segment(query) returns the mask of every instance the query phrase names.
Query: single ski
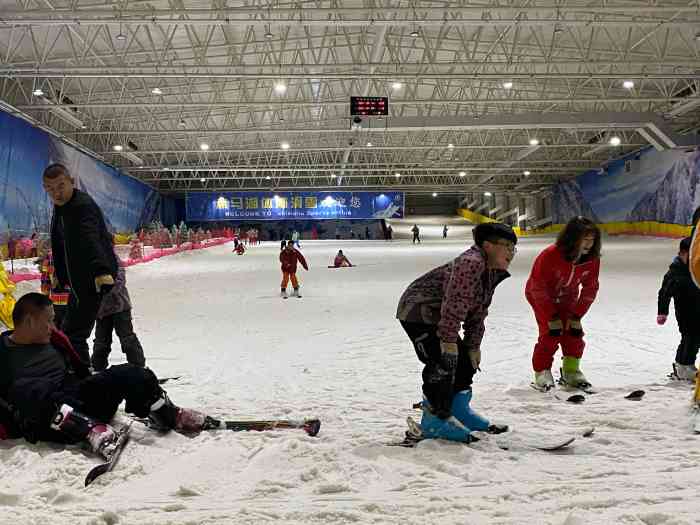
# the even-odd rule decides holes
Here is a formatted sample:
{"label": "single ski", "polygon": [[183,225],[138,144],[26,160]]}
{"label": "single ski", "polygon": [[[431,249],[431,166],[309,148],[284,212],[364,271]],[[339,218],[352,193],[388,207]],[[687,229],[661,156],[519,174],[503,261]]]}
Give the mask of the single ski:
{"label": "single ski", "polygon": [[[321,424],[320,419],[288,420],[275,419],[269,420],[219,420],[209,416],[207,418],[207,425],[198,432],[186,434],[194,436],[202,432],[228,430],[237,432],[242,431],[262,431],[289,430],[298,429],[303,430],[310,436],[316,436],[320,430]],[[153,427],[148,418],[133,418],[147,427],[157,431],[162,429]]]}
{"label": "single ski", "polygon": [[158,383],[160,384],[164,384],[170,381],[175,381],[181,378],[183,376],[174,376],[170,377],[163,377],[158,379]]}
{"label": "single ski", "polygon": [[117,464],[122,452],[129,440],[131,424],[131,423],[118,431],[118,436],[114,448],[106,462],[100,464],[92,468],[88,473],[83,484],[87,487],[96,479],[102,475],[113,470],[116,465]]}
{"label": "single ski", "polygon": [[545,394],[551,394],[551,396],[558,400],[560,400],[575,404],[579,404],[585,402],[585,396],[581,394],[576,394],[568,396],[564,399],[557,394],[554,386],[548,387],[541,387],[537,385],[534,382],[529,384],[534,389]]}

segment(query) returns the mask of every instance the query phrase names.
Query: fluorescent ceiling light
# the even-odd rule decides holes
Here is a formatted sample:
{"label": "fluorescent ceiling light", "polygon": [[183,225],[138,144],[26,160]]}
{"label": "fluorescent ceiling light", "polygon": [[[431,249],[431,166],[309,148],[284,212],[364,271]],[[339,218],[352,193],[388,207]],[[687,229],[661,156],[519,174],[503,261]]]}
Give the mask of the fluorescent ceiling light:
{"label": "fluorescent ceiling light", "polygon": [[635,84],[633,81],[629,80],[625,80],[624,82],[623,80],[623,87],[626,89],[630,89],[634,88]]}
{"label": "fluorescent ceiling light", "polygon": [[280,145],[281,149],[286,150],[290,149],[290,144],[286,142],[282,142]]}
{"label": "fluorescent ceiling light", "polygon": [[45,97],[41,97],[40,101],[47,105],[54,106],[49,108],[49,111],[61,119],[77,128],[83,129],[84,124],[79,118],[75,116],[71,110],[56,106],[56,103],[50,100]]}
{"label": "fluorescent ceiling light", "polygon": [[205,183],[207,179],[205,178],[200,178],[200,182],[203,183]]}
{"label": "fluorescent ceiling light", "polygon": [[452,143],[448,143],[447,147],[448,149],[452,149],[454,148],[454,144]]}
{"label": "fluorescent ceiling light", "polygon": [[609,143],[612,146],[618,146],[621,144],[621,140],[620,137],[616,136],[614,136],[610,138]]}
{"label": "fluorescent ceiling light", "polygon": [[205,151],[209,150],[210,146],[206,143],[201,143],[200,146],[200,150]]}
{"label": "fluorescent ceiling light", "polygon": [[438,194],[434,192],[432,194],[433,197],[437,197]]}
{"label": "fluorescent ceiling light", "polygon": [[401,176],[401,174],[397,172],[396,174],[395,172],[395,177],[398,178],[402,177]]}
{"label": "fluorescent ceiling light", "polygon": [[144,162],[142,159],[132,152],[126,151],[128,152],[124,152],[121,154],[135,164],[140,166],[144,164]]}
{"label": "fluorescent ceiling light", "polygon": [[459,174],[460,177],[464,177],[466,176],[466,172],[464,171],[460,171]]}
{"label": "fluorescent ceiling light", "polygon": [[528,170],[524,170],[526,171],[523,171],[523,174],[524,176],[528,176],[532,173]]}
{"label": "fluorescent ceiling light", "polygon": [[366,145],[367,147],[371,147],[373,146],[372,142],[367,142]]}
{"label": "fluorescent ceiling light", "polygon": [[529,140],[529,144],[532,146],[536,146],[539,145],[539,140],[537,138],[533,138]]}
{"label": "fluorescent ceiling light", "polygon": [[162,95],[162,93],[163,93],[161,89],[157,87],[156,87],[151,90],[151,92],[152,94],[157,95]]}
{"label": "fluorescent ceiling light", "polygon": [[502,85],[503,88],[508,90],[513,88],[513,82],[511,81],[504,81]]}
{"label": "fluorescent ceiling light", "polygon": [[274,86],[274,91],[278,94],[283,94],[287,91],[287,86],[283,83],[279,82],[281,83],[276,83]]}
{"label": "fluorescent ceiling light", "polygon": [[119,152],[123,150],[123,146],[118,144],[113,146],[114,151],[115,151]]}
{"label": "fluorescent ceiling light", "polygon": [[32,94],[36,96],[41,96],[45,94],[41,88],[36,88],[38,89],[33,90]]}
{"label": "fluorescent ceiling light", "polygon": [[484,196],[488,197],[492,196],[492,193],[490,192],[484,192]]}
{"label": "fluorescent ceiling light", "polygon": [[402,89],[403,85],[401,82],[394,82],[392,85],[392,89],[397,90],[398,90]]}

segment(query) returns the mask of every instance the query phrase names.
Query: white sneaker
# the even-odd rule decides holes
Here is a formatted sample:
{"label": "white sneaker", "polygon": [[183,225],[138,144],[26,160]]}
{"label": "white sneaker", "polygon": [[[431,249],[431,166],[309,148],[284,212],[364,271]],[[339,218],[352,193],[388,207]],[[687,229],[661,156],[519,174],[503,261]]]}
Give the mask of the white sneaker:
{"label": "white sneaker", "polygon": [[695,382],[697,370],[694,365],[684,365],[674,362],[673,367],[674,372],[673,373],[677,379],[684,381]]}
{"label": "white sneaker", "polygon": [[555,385],[551,370],[548,369],[544,370],[535,372],[535,379],[534,383],[537,388],[544,391],[547,391],[555,387]]}

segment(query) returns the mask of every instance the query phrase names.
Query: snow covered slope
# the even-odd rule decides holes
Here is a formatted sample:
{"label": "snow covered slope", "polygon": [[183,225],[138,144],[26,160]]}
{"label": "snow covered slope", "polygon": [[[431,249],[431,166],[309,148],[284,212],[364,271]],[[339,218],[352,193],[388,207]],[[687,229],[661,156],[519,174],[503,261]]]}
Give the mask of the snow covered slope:
{"label": "snow covered slope", "polygon": [[[700,438],[690,434],[686,418],[690,388],[665,384],[678,340],[674,324],[656,326],[656,295],[663,273],[676,251],[676,240],[605,239],[600,298],[583,321],[588,343],[582,369],[602,391],[576,406],[547,397],[529,388],[531,350],[536,337],[536,325],[522,292],[534,256],[552,239],[523,239],[512,268],[513,277],[500,284],[491,307],[483,348],[483,371],[475,380],[475,407],[495,420],[509,423],[517,434],[536,427],[558,432],[596,426],[595,434],[558,453],[504,451],[485,441],[472,447],[428,441],[411,450],[382,445],[402,436],[411,403],[420,398],[420,364],[394,316],[399,294],[415,277],[457,255],[467,244],[454,237],[413,246],[407,241],[322,241],[301,243],[312,270],[300,272],[304,299],[280,300],[276,243],[250,248],[244,257],[230,253],[230,245],[184,254],[128,269],[137,332],[143,341],[149,365],[161,375],[185,375],[182,380],[166,385],[172,398],[182,404],[205,407],[214,414],[242,417],[321,417],[324,424],[317,439],[297,432],[207,434],[191,439],[175,434],[160,437],[138,427],[116,470],[85,490],[82,476],[95,461],[77,449],[46,444],[0,443],[0,524],[175,524],[346,523],[399,524],[678,525],[699,522]],[[339,247],[358,267],[346,269],[326,269]],[[636,387],[648,391],[642,402],[627,401],[622,396]],[[112,362],[123,361],[116,344]]]}

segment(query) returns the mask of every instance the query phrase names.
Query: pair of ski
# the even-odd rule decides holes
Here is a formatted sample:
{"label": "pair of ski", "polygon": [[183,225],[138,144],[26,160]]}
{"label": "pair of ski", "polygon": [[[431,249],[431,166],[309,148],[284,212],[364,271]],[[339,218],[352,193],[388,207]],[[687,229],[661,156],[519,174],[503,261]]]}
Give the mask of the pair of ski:
{"label": "pair of ski", "polygon": [[[583,403],[586,399],[583,393],[590,394],[595,394],[599,392],[593,389],[590,385],[583,385],[576,387],[572,387],[560,382],[563,391],[570,393],[580,391],[579,393],[576,393],[565,398],[560,397],[555,391],[555,387],[544,388],[532,383],[529,385],[534,389],[543,393],[551,393],[554,398],[575,404]],[[623,397],[626,399],[636,401],[641,400],[645,394],[645,390],[633,390]]]}
{"label": "pair of ski", "polygon": [[[463,444],[468,445],[482,441],[490,441],[493,434],[499,435],[493,439],[498,447],[503,450],[520,449],[552,452],[566,448],[574,442],[579,435],[583,437],[590,437],[595,431],[594,426],[585,429],[577,435],[544,435],[503,432],[508,427],[495,427],[496,432],[479,432],[479,438],[472,433],[472,441]],[[408,448],[413,448],[419,443],[427,439],[422,434],[420,426],[410,415],[406,420],[408,427],[404,440],[390,443],[387,445]]]}
{"label": "pair of ski", "polygon": [[[320,429],[321,423],[319,419],[292,420],[271,419],[273,420],[257,420],[239,421],[235,420],[223,421],[221,427],[203,430],[204,431],[222,430],[237,431],[265,431],[295,429],[300,429],[304,431],[310,436],[316,436]],[[131,428],[133,421],[139,421],[149,427],[148,420],[136,418],[117,431],[117,438],[109,456],[106,461],[95,466],[88,473],[84,482],[86,487],[100,476],[113,470],[117,464],[122,453],[129,441]]]}

